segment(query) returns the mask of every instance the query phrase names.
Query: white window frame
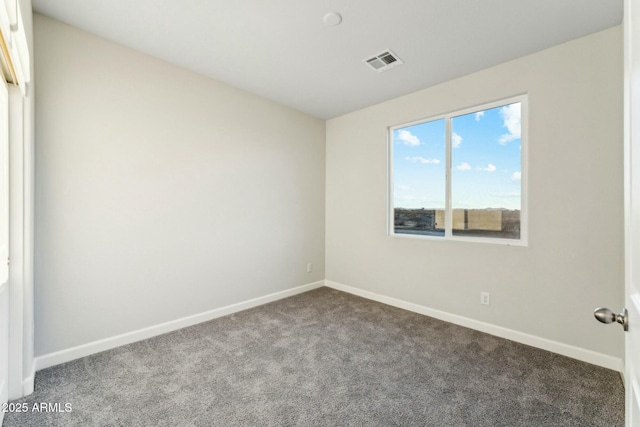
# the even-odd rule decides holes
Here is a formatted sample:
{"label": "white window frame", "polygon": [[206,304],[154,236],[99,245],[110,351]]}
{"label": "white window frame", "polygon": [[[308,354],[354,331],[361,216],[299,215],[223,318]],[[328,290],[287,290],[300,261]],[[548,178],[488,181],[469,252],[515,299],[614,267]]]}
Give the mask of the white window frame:
{"label": "white window frame", "polygon": [[[439,241],[454,241],[478,243],[497,244],[511,246],[528,246],[528,142],[528,124],[529,120],[528,97],[527,93],[519,95],[469,107],[417,120],[388,127],[388,155],[387,228],[389,236],[394,237]],[[464,236],[455,236],[452,231],[453,215],[451,191],[452,165],[452,119],[459,116],[520,102],[521,104],[521,196],[520,219],[520,239],[514,239]],[[445,183],[446,187],[445,204],[445,236],[439,236],[399,233],[395,233],[394,220],[394,184],[393,159],[394,149],[393,134],[395,130],[427,122],[435,121],[445,119],[445,157]]]}

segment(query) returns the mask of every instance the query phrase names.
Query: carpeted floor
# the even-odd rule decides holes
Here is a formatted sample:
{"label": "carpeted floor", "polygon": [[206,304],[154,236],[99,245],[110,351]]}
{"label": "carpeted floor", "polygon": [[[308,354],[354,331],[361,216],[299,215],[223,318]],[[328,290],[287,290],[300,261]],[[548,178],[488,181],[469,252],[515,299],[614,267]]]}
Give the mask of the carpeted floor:
{"label": "carpeted floor", "polygon": [[623,426],[624,392],[619,373],[326,288],[320,289],[171,333],[37,372],[35,394],[14,403],[26,403],[30,411],[35,403],[71,404],[71,412],[46,412],[6,413],[3,427],[32,426],[372,426]]}

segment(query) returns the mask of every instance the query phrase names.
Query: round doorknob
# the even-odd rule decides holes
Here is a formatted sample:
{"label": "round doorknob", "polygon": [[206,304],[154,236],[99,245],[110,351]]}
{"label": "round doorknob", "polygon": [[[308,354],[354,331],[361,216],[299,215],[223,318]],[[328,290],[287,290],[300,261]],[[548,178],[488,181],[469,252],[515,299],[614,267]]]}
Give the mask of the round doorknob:
{"label": "round doorknob", "polygon": [[628,331],[628,313],[625,307],[620,314],[615,314],[612,310],[603,307],[599,307],[594,310],[594,317],[599,321],[603,323],[608,324],[616,322],[621,324],[625,331]]}

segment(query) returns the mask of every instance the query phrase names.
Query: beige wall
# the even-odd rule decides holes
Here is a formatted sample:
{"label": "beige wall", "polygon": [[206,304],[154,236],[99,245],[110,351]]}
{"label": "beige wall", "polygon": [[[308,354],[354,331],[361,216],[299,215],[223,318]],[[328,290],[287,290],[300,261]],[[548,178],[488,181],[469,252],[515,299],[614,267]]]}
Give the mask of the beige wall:
{"label": "beige wall", "polygon": [[[36,355],[43,355],[321,280],[324,276],[325,122],[311,117],[104,40],[37,14],[35,18],[35,51],[37,95],[36,156]],[[314,273],[306,273],[306,262],[314,263]]]}
{"label": "beige wall", "polygon": [[[325,278],[336,282],[617,357],[622,357],[622,333],[595,323],[591,313],[595,306],[621,307],[623,286],[622,183],[622,113],[621,28],[615,28],[326,122],[326,268],[325,272],[325,129],[324,122],[114,44],[36,14],[35,39],[37,100],[36,155],[36,355],[43,355]],[[529,247],[513,247],[457,242],[438,242],[387,236],[387,127],[523,93],[529,93]],[[491,291],[491,306],[479,305],[479,291]],[[314,273],[304,273],[307,261],[315,264]],[[609,221],[601,222],[596,212],[606,211]],[[465,269],[457,268],[464,257]]]}
{"label": "beige wall", "polygon": [[[622,30],[617,27],[424,90],[330,120],[327,124],[327,200],[326,279],[342,284],[615,357],[622,357],[622,328],[610,329],[596,322],[591,313],[596,306],[621,307],[623,291]],[[525,93],[529,94],[529,247],[517,247],[462,242],[422,240],[387,236],[387,127]],[[491,306],[480,305],[480,291],[491,292]],[[602,212],[606,212],[607,221],[601,221]],[[463,258],[465,267],[458,268]]]}

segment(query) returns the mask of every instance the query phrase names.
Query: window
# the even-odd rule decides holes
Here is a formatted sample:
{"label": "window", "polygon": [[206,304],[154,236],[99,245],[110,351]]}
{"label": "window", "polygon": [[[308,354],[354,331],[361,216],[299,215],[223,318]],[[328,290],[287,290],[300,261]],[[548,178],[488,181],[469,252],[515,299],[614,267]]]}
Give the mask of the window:
{"label": "window", "polygon": [[398,236],[428,236],[438,238],[522,245],[526,245],[526,120],[527,104],[526,95],[440,116],[430,119],[390,128],[390,234]]}

